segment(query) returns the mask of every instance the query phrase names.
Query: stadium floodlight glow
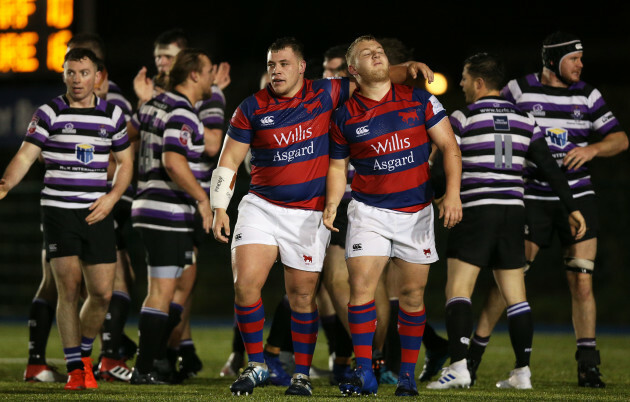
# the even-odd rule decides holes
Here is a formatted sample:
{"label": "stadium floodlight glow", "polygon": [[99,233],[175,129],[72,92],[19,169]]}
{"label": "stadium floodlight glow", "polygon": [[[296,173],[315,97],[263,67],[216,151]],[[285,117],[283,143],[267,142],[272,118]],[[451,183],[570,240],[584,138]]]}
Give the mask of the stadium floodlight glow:
{"label": "stadium floodlight glow", "polygon": [[448,83],[446,78],[442,73],[434,72],[434,81],[430,84],[427,83],[426,87],[429,92],[434,95],[441,95],[445,93],[448,88]]}

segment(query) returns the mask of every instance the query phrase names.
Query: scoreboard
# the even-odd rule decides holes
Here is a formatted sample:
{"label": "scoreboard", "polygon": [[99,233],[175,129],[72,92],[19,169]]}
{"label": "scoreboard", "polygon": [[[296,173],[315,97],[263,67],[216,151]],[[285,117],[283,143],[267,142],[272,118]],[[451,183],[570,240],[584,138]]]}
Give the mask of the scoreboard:
{"label": "scoreboard", "polygon": [[63,71],[63,59],[66,52],[66,44],[71,37],[75,18],[75,5],[73,0],[0,0],[0,79],[7,78],[46,78],[59,77],[59,73]]}

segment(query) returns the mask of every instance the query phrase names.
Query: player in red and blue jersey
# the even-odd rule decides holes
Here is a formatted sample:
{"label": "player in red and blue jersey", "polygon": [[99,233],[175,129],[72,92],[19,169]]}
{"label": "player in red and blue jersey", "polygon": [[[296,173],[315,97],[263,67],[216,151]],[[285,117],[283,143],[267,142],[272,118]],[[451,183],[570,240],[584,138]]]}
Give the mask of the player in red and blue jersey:
{"label": "player in red and blue jersey", "polygon": [[461,155],[444,109],[436,97],[425,91],[408,86],[392,84],[388,74],[389,61],[381,45],[371,36],[363,36],[356,39],[346,53],[349,72],[356,78],[360,88],[348,102],[334,112],[331,124],[331,158],[328,172],[326,206],[323,217],[325,226],[335,232],[333,222],[345,190],[347,164],[351,162],[356,171],[352,184],[352,200],[348,207],[348,228],[346,253],[350,282],[350,298],[348,314],[357,367],[350,381],[339,384],[342,394],[375,394],[378,386],[372,367],[372,343],[377,321],[374,298],[379,278],[390,258],[394,261],[401,283],[398,325],[401,342],[401,363],[396,396],[418,395],[414,374],[426,318],[423,302],[423,291],[428,278],[429,264],[437,260],[433,227],[432,192],[428,162],[432,141],[444,152],[447,189],[440,213],[449,228],[461,221],[462,209],[458,194],[461,175]]}
{"label": "player in red and blue jersey", "polygon": [[[296,363],[296,371],[286,394],[311,395],[312,389],[308,375],[317,335],[318,314],[315,302],[316,287],[330,233],[320,224],[325,194],[325,179],[328,166],[328,129],[331,112],[349,97],[356,84],[346,79],[310,81],[304,78],[305,64],[301,45],[293,38],[283,38],[273,43],[268,51],[267,67],[271,80],[269,86],[243,101],[232,118],[227,138],[211,182],[211,202],[216,215],[213,226],[215,238],[226,243],[230,234],[229,219],[226,212],[232,194],[236,172],[251,146],[252,166],[250,192],[241,201],[232,244],[236,317],[249,357],[250,364],[230,388],[234,394],[249,394],[269,377],[263,356],[262,335],[264,312],[260,296],[262,287],[272,266],[279,255],[285,267],[285,284],[292,311],[291,325]],[[392,72],[401,81],[426,67],[418,62]]]}

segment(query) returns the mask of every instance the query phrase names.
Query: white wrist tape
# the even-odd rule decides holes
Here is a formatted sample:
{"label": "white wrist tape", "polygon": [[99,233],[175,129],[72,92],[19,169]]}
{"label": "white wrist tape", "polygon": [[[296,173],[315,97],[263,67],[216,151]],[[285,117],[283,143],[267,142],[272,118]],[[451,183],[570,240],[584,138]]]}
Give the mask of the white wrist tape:
{"label": "white wrist tape", "polygon": [[227,209],[228,206],[233,195],[236,177],[236,172],[226,167],[216,167],[212,173],[210,191],[210,201],[212,210],[219,208]]}

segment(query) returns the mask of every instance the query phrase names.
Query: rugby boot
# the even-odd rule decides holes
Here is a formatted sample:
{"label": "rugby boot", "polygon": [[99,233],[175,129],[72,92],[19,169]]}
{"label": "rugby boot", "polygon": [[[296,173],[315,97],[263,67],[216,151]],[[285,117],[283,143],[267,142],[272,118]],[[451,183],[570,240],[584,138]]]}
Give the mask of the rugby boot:
{"label": "rugby boot", "polygon": [[349,380],[340,384],[339,389],[344,396],[359,395],[377,395],[378,383],[370,366],[367,368],[360,366],[354,370],[353,374]]}
{"label": "rugby boot", "polygon": [[98,384],[94,376],[92,358],[90,357],[82,357],[81,359],[83,363],[85,376],[84,375],[85,388],[90,389],[94,389],[98,388]]}
{"label": "rugby boot", "polygon": [[85,390],[85,373],[83,369],[76,369],[68,373],[68,377],[66,385],[64,387],[65,390]]}
{"label": "rugby boot", "polygon": [[496,385],[497,388],[506,389],[532,389],[531,380],[531,374],[530,370],[528,366],[517,368],[511,371],[508,379],[497,382]]}
{"label": "rugby boot", "polygon": [[296,374],[291,380],[291,384],[287,390],[285,391],[285,395],[308,396],[312,396],[312,385],[309,379],[309,377],[303,374]]}
{"label": "rugby boot", "polygon": [[129,382],[131,375],[131,371],[122,359],[119,360],[106,357],[103,356],[98,366],[98,369],[95,376],[96,378],[111,382],[116,381]]}
{"label": "rugby boot", "polygon": [[260,386],[266,386],[269,382],[269,373],[264,365],[256,364],[251,361],[248,365],[230,387],[231,394],[238,396],[252,394],[255,387]]}
{"label": "rugby boot", "polygon": [[38,365],[40,364],[28,364],[26,369],[24,373],[24,381],[29,382],[66,382],[67,376],[62,374],[58,372],[56,367],[46,364]]}
{"label": "rugby boot", "polygon": [[598,350],[578,350],[575,357],[578,363],[578,385],[582,387],[600,388],[604,388],[605,384],[600,378],[602,375],[597,367],[601,362],[599,352]]}
{"label": "rugby boot", "polygon": [[400,374],[398,378],[397,387],[395,391],[395,396],[418,396],[417,386],[414,380],[414,374],[406,372]]}

